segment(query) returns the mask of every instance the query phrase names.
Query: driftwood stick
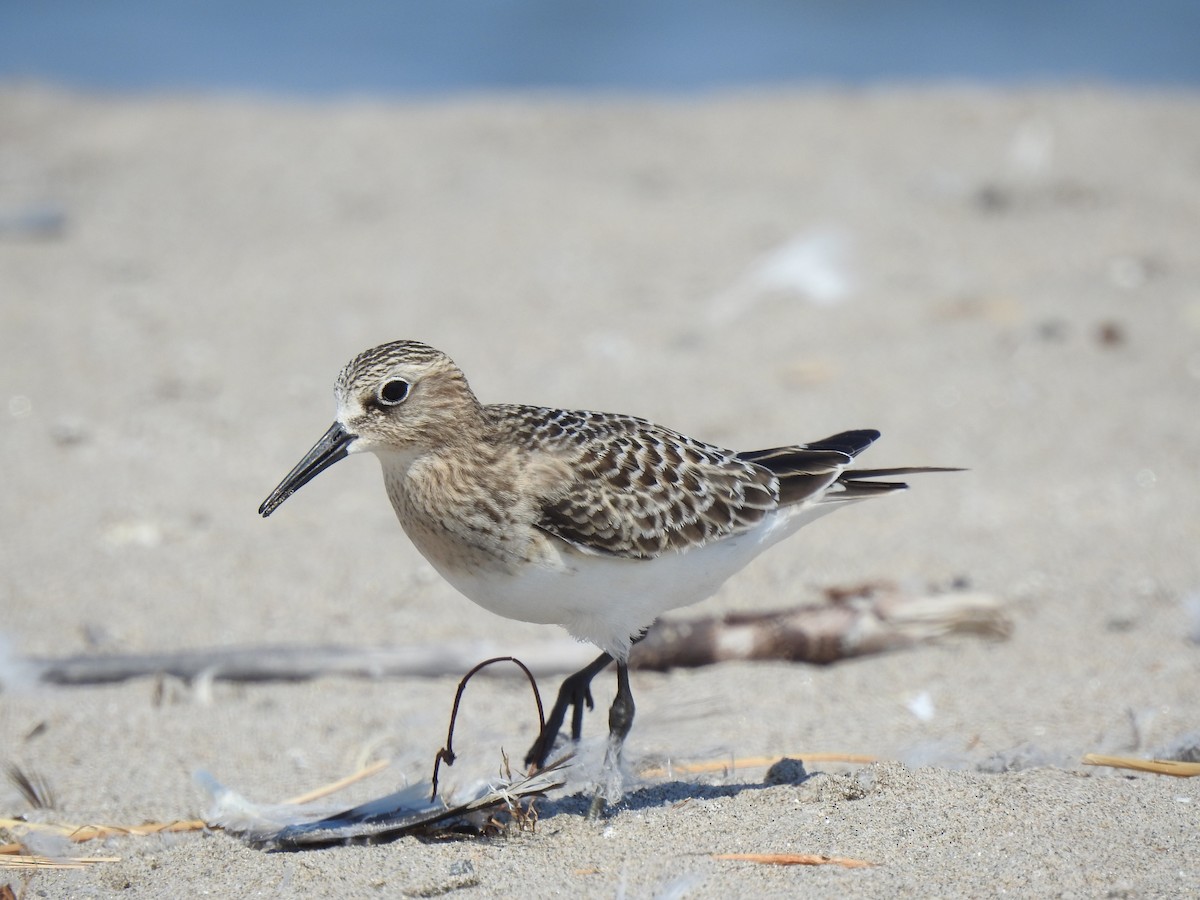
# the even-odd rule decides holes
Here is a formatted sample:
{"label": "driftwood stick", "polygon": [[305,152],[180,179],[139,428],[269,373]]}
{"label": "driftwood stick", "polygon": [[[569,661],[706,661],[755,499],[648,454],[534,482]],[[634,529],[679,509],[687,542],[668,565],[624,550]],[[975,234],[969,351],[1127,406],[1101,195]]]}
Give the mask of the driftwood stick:
{"label": "driftwood stick", "polygon": [[904,593],[890,585],[865,585],[855,590],[831,592],[832,602],[772,612],[731,614],[721,618],[658,623],[634,649],[630,665],[641,669],[664,670],[675,667],[692,667],[733,660],[781,660],[825,664],[857,656],[902,648],[956,634],[971,633],[998,638],[1008,635],[1011,625],[1000,603],[990,595],[960,591],[916,596]]}
{"label": "driftwood stick", "polygon": [[[830,591],[831,602],[768,613],[734,614],[725,617],[657,623],[633,650],[632,667],[653,670],[707,665],[728,660],[784,660],[823,664],[856,656],[901,648],[955,634],[1006,636],[1010,626],[1001,604],[991,596],[964,591],[912,596],[887,585],[869,585],[853,590]],[[52,684],[73,685],[108,683],[163,674],[189,680],[205,678],[233,681],[303,680],[326,675],[379,677],[456,675],[500,650],[491,642],[463,642],[424,646],[257,646],[128,655],[80,655],[62,658],[31,658],[19,661],[19,668],[34,680]],[[567,673],[584,666],[595,649],[566,638],[506,649],[539,676]]]}
{"label": "driftwood stick", "polygon": [[[72,685],[111,683],[145,676],[168,675],[189,681],[201,678],[231,681],[296,681],[331,675],[371,678],[411,676],[430,677],[458,674],[497,652],[497,646],[488,642],[449,642],[435,645],[325,646],[267,645],[142,654],[104,655],[85,654],[61,658],[31,658],[20,663],[24,672],[45,683]],[[568,639],[557,639],[517,648],[536,675],[551,675],[573,670],[594,656],[595,650]]]}

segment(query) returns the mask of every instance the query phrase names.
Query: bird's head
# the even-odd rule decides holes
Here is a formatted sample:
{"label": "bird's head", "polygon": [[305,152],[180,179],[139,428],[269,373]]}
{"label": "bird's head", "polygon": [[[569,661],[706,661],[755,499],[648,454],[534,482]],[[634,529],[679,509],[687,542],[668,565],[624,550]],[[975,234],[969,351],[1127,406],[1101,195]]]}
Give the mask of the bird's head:
{"label": "bird's head", "polygon": [[447,355],[424,343],[404,340],[381,345],[359,354],[342,369],[334,386],[337,409],[335,422],[259,507],[260,514],[267,517],[297,490],[321,472],[352,453],[369,451],[381,456],[396,455],[411,457],[464,440],[483,424],[482,410],[460,369]]}

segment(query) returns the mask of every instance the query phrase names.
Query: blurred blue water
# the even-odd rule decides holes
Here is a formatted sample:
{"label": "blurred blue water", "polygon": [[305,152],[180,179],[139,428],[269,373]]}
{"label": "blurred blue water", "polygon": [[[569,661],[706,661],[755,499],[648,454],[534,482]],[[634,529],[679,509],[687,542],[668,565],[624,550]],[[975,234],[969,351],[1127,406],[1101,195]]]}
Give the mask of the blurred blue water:
{"label": "blurred blue water", "polygon": [[997,83],[1092,81],[1131,84],[1197,85],[1200,81],[1200,0],[910,0],[385,0],[339,3],[299,0],[0,0],[0,79],[31,78],[101,89],[219,89],[309,95],[357,93],[440,93],[472,90],[565,89],[672,92],[817,81],[839,83],[945,80]]}

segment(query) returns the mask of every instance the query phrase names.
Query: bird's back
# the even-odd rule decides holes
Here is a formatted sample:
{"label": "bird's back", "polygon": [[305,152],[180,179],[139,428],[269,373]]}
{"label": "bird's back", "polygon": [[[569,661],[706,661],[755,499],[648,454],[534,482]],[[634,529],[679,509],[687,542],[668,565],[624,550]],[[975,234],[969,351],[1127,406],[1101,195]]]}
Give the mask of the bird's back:
{"label": "bird's back", "polygon": [[575,476],[565,489],[544,504],[538,527],[588,553],[645,559],[706,545],[755,528],[786,507],[818,504],[825,499],[852,500],[903,488],[901,484],[865,482],[843,477],[855,456],[879,437],[878,431],[850,431],[810,444],[739,453],[691,438],[681,433],[633,416],[504,404],[485,407],[498,439],[535,452],[553,454],[567,464]]}

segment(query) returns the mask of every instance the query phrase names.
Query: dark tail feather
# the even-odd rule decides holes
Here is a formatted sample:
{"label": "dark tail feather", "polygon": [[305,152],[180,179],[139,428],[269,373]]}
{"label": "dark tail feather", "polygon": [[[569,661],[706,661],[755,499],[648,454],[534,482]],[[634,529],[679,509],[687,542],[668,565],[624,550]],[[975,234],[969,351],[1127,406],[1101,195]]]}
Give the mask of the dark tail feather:
{"label": "dark tail feather", "polygon": [[824,439],[804,444],[738,453],[740,459],[762,465],[779,474],[794,471],[801,471],[815,474],[830,469],[843,467],[880,437],[880,431],[869,429],[861,429],[838,433]]}
{"label": "dark tail feather", "polygon": [[959,472],[967,470],[961,468],[945,467],[897,467],[895,468],[867,469],[853,469],[844,471],[844,475],[858,479],[941,472]]}
{"label": "dark tail feather", "polygon": [[959,468],[933,467],[899,467],[882,469],[853,469],[844,471],[837,481],[840,490],[830,490],[823,499],[829,502],[848,502],[908,489],[908,484],[904,482],[883,482],[866,480],[881,477],[891,477],[900,475],[965,471]]}
{"label": "dark tail feather", "polygon": [[861,480],[850,478],[840,478],[821,499],[823,503],[827,502],[832,503],[849,502],[873,497],[908,489],[909,485],[903,482],[881,482]]}
{"label": "dark tail feather", "polygon": [[871,469],[846,469],[855,457],[880,437],[880,432],[872,429],[858,429],[839,433],[824,439],[796,446],[742,452],[737,455],[742,460],[762,466],[775,474],[779,480],[780,504],[788,505],[820,496],[822,502],[848,502],[906,489],[908,485],[902,482],[878,482],[871,479],[924,473],[962,471],[954,468],[928,467],[902,467]]}
{"label": "dark tail feather", "polygon": [[805,444],[806,449],[817,451],[822,450],[830,450],[843,453],[851,457],[855,457],[878,439],[882,435],[879,431],[872,429],[860,429],[842,432],[823,439]]}
{"label": "dark tail feather", "polygon": [[831,486],[852,461],[852,456],[842,450],[827,448],[814,449],[809,445],[804,445],[738,453],[740,459],[764,467],[776,475],[778,479],[780,504],[787,505],[803,501],[820,494]]}
{"label": "dark tail feather", "polygon": [[814,450],[806,446],[792,446],[762,450],[741,452],[737,454],[739,459],[762,466],[780,475],[796,472],[811,474],[822,474],[842,469],[851,462],[852,457],[845,452],[827,449]]}

